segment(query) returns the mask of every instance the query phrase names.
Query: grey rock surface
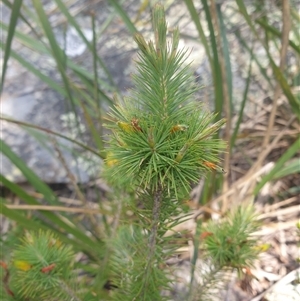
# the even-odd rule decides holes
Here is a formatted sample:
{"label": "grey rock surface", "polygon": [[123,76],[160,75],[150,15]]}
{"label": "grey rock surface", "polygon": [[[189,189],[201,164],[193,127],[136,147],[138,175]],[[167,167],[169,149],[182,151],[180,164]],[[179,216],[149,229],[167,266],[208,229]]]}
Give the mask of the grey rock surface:
{"label": "grey rock surface", "polygon": [[[9,117],[22,122],[29,123],[67,135],[69,135],[68,130],[64,128],[61,118],[62,114],[66,113],[65,103],[61,95],[51,89],[47,88],[41,81],[31,74],[24,70],[19,73],[14,71],[19,70],[20,72],[23,68],[15,62],[10,64],[10,71],[15,74],[9,74],[4,91],[1,97],[1,103],[0,110],[3,117]],[[57,159],[56,152],[56,148],[60,149],[61,155],[64,159],[69,169],[80,182],[84,182],[88,181],[88,174],[80,166],[76,166],[76,161],[69,150],[74,147],[71,142],[61,138],[55,138],[57,144],[54,148],[54,143],[47,133],[27,128],[2,120],[0,129],[1,137],[22,160],[42,179],[47,182],[52,183],[68,182],[67,172],[62,163]],[[1,154],[1,173],[10,179],[17,182],[22,182],[26,180],[21,173],[6,157]]]}
{"label": "grey rock surface", "polygon": [[[1,120],[1,126],[0,131],[1,137],[22,160],[43,180],[48,183],[65,183],[71,181],[67,174],[68,169],[78,181],[82,183],[89,181],[90,177],[99,175],[102,161],[88,154],[83,154],[81,150],[68,140],[56,137],[55,148],[53,140],[47,133],[38,131]],[[0,114],[4,117],[8,117],[54,131],[78,139],[78,133],[70,107],[62,95],[50,88],[43,82],[15,60],[10,59],[8,65],[3,92],[1,96]],[[135,52],[130,34],[126,31],[123,23],[112,29],[118,31],[118,38],[123,37],[120,41],[115,34],[110,42],[111,31],[100,36],[96,46],[119,89],[124,91],[131,86],[131,79],[127,69]],[[74,28],[68,26],[67,31],[61,24],[61,14],[54,11],[48,18],[52,25],[57,41],[68,57],[76,64],[88,70],[93,70],[93,59],[85,44]],[[62,86],[62,81],[56,67],[54,59],[50,56],[33,51],[14,41],[13,48],[16,52],[47,76]],[[1,153],[1,173],[11,180],[17,182],[27,181],[19,170]],[[90,42],[92,38],[91,21],[90,16],[84,9],[77,17],[77,22],[81,25],[81,29]],[[110,4],[98,3],[94,9],[97,9],[97,26],[101,26],[111,12]],[[83,1],[78,1],[71,8],[70,14],[77,9],[85,8]],[[56,4],[51,1],[46,1],[44,8],[51,11]],[[80,123],[81,132],[85,134],[85,143],[89,143],[84,124]],[[104,82],[108,82],[107,77],[99,67],[99,76]],[[17,29],[24,33],[28,32],[28,28],[21,26]],[[9,11],[2,3],[0,8],[7,12],[6,16],[10,15]],[[81,152],[79,156],[74,155],[74,151]],[[9,18],[4,18],[5,23],[9,23]],[[59,156],[56,150],[59,146]]]}

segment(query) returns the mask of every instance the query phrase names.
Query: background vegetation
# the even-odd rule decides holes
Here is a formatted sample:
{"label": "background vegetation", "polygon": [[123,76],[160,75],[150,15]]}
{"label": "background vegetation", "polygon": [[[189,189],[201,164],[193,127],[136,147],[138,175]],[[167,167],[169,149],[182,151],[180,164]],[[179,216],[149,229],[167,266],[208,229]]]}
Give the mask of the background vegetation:
{"label": "background vegetation", "polygon": [[[10,60],[16,60],[65,99],[66,105],[75,118],[71,129],[77,129],[75,136],[56,132],[46,128],[14,119],[14,116],[1,116],[1,122],[8,122],[26,129],[41,141],[49,140],[58,154],[57,158],[65,168],[74,194],[73,201],[69,202],[43,181],[19,157],[5,141],[1,141],[1,151],[23,175],[30,187],[16,183],[4,175],[0,175],[3,191],[0,206],[7,228],[2,230],[1,246],[2,286],[2,299],[13,300],[20,298],[16,292],[14,298],[10,293],[15,284],[12,277],[15,269],[24,273],[30,270],[28,260],[20,261],[18,257],[21,248],[30,246],[30,241],[41,241],[42,236],[48,237],[44,245],[64,245],[57,256],[61,258],[74,252],[78,255],[72,262],[61,261],[79,276],[73,279],[74,275],[61,275],[67,284],[60,288],[61,295],[56,300],[67,300],[66,294],[76,299],[72,292],[84,290],[84,300],[104,300],[111,298],[115,286],[110,281],[109,253],[113,250],[129,250],[142,234],[138,232],[131,236],[121,227],[123,219],[130,219],[133,225],[143,216],[128,211],[128,205],[136,201],[133,192],[126,193],[115,188],[104,194],[93,179],[88,185],[80,185],[67,167],[61,154],[58,138],[66,139],[76,146],[75,156],[101,166],[106,156],[107,137],[103,124],[107,122],[107,110],[123,95],[98,48],[98,39],[115,25],[121,23],[132,37],[138,30],[148,36],[152,1],[133,2],[109,0],[110,12],[99,26],[96,3],[84,2],[84,13],[89,16],[93,39],[87,39],[78,21],[78,13],[70,8],[72,3],[56,0],[50,8],[38,0],[32,2],[3,0],[2,5],[9,9],[11,14],[8,25],[1,21],[1,27],[4,37],[0,43],[3,53],[1,91],[5,91],[5,80]],[[207,237],[208,248],[214,229],[208,221],[213,217],[223,218],[229,209],[242,204],[254,204],[265,224],[276,221],[279,214],[290,227],[296,226],[297,216],[288,214],[295,213],[299,185],[296,176],[300,171],[299,157],[300,79],[299,56],[300,50],[298,1],[223,1],[186,1],[166,1],[165,6],[170,31],[184,19],[188,25],[193,24],[193,31],[182,33],[181,38],[203,46],[211,80],[200,96],[216,113],[214,123],[225,117],[227,121],[217,136],[228,142],[228,150],[222,159],[223,167],[208,173],[193,190],[193,198],[185,202],[185,212],[193,213],[186,220],[195,221],[192,226],[182,223],[180,245],[187,246],[186,241],[192,241],[196,249],[201,246],[200,242]],[[63,46],[59,45],[55,35],[56,24],[49,18],[55,14],[62,16],[64,28],[73,27],[86,46],[86,55],[90,57],[92,64],[88,67],[69,57]],[[19,45],[55,62],[57,79],[39,69],[20,49]],[[235,95],[235,73],[233,64],[240,55],[244,57],[244,86],[240,95]],[[253,83],[259,83],[264,96],[254,102],[250,93]],[[193,267],[190,272],[193,280],[199,253],[195,252],[189,257]],[[97,196],[94,202],[88,201],[87,192],[92,186]],[[171,16],[172,10],[182,4],[182,15]],[[130,258],[121,252],[114,259],[115,265],[121,257]],[[191,288],[195,300],[201,300],[202,296]],[[54,270],[54,266],[46,265],[45,275]],[[44,230],[43,235],[33,234],[28,230]],[[46,301],[54,288],[49,285],[49,292],[45,292]],[[264,249],[264,239],[257,247]],[[42,255],[53,256],[44,250]],[[269,211],[265,211],[266,204],[270,206]],[[40,250],[41,246],[35,246],[35,250]],[[12,195],[19,200],[16,204]],[[129,244],[125,249],[124,240]],[[82,123],[86,129],[82,133]],[[39,271],[44,267],[38,266]],[[101,174],[96,177],[102,179]]]}

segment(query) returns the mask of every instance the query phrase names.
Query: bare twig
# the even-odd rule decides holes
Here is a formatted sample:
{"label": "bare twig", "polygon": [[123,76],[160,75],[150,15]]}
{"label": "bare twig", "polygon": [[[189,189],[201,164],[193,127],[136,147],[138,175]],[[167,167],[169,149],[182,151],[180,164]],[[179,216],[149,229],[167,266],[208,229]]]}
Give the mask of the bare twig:
{"label": "bare twig", "polygon": [[[75,177],[70,170],[58,146],[56,139],[52,136],[51,139],[53,143],[55,149],[58,155],[58,158],[62,164],[67,174],[67,176],[70,180],[73,186],[78,197],[81,201],[86,207],[89,207],[89,203],[81,191],[77,183],[77,181]],[[100,238],[101,232],[101,231],[99,227],[99,224],[96,219],[92,214],[88,214],[92,225],[95,231]]]}
{"label": "bare twig", "polygon": [[36,125],[28,123],[21,121],[16,120],[8,117],[4,117],[4,115],[2,115],[0,116],[0,120],[1,120],[15,124],[26,127],[33,128],[46,133],[51,134],[52,134],[57,137],[60,137],[75,144],[76,144],[84,149],[89,151],[94,154],[104,159],[105,157],[106,156],[102,155],[94,149],[77,140],[70,138],[62,134],[43,127]]}
{"label": "bare twig", "polygon": [[262,214],[257,218],[261,219],[264,219],[272,217],[276,217],[278,215],[297,214],[295,215],[299,214],[299,205],[297,205],[289,207],[274,211],[263,214]]}
{"label": "bare twig", "polygon": [[293,219],[295,220],[290,220],[286,222],[276,223],[270,223],[266,225],[263,226],[262,229],[252,234],[254,237],[257,236],[263,236],[270,235],[274,233],[278,233],[279,230],[282,230],[291,228],[295,228],[297,223],[300,220],[298,219]]}
{"label": "bare twig", "polygon": [[[282,16],[283,24],[281,42],[282,42],[280,54],[280,70],[284,72],[287,50],[289,42],[290,20],[290,9],[289,0],[285,0],[283,1],[282,2]],[[279,96],[281,91],[280,84],[281,83],[277,82],[273,99],[273,105],[268,125],[268,128],[266,132],[265,138],[262,145],[262,149],[264,149],[269,142],[270,137],[274,124],[277,108],[277,100]]]}
{"label": "bare twig", "polygon": [[[232,185],[228,191],[222,194],[207,204],[205,205],[207,206],[212,203],[220,201],[225,197],[228,197],[234,194],[238,195],[238,192],[243,189],[244,191],[246,186],[248,187],[247,191],[251,191],[251,187],[252,187],[250,182],[254,183],[256,182],[258,177],[266,172],[270,168],[269,164],[267,164],[263,167],[259,169],[258,170],[259,162],[256,161],[255,163],[247,173],[246,175],[241,178]],[[268,154],[274,149],[280,140],[285,134],[286,131],[290,125],[295,119],[295,115],[294,117],[290,119],[283,130],[275,138],[272,142],[261,154],[260,158],[261,158],[265,159]],[[244,192],[243,194],[244,198],[246,195]],[[253,193],[249,193],[250,196]]]}
{"label": "bare twig", "polygon": [[268,208],[270,211],[275,210],[283,206],[289,205],[290,204],[296,201],[299,201],[299,197],[295,196],[296,197],[292,197],[283,201],[275,203],[275,204],[269,206]]}
{"label": "bare twig", "polygon": [[79,208],[74,208],[59,206],[36,205],[5,205],[7,208],[17,210],[32,210],[51,211],[57,211],[64,212],[75,213],[96,214],[100,214],[100,210],[99,209]]}
{"label": "bare twig", "polygon": [[[61,197],[58,196],[57,198],[59,202],[72,205],[78,206],[82,205],[82,202],[79,200],[71,198]],[[31,196],[32,196],[37,199],[44,199],[44,195],[38,192],[34,191],[26,190],[26,193]]]}
{"label": "bare twig", "polygon": [[299,277],[300,270],[300,266],[299,268],[293,271],[286,275],[265,291],[259,295],[252,299],[250,300],[253,301],[258,301],[262,299],[265,295],[271,291],[276,287],[281,285],[285,285],[290,283],[292,282]]}

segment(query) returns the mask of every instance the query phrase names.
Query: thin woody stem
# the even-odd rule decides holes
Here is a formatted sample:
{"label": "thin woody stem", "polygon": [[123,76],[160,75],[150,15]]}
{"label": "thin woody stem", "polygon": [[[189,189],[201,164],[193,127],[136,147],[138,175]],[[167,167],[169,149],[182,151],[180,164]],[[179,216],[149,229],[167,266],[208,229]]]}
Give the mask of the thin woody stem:
{"label": "thin woody stem", "polygon": [[[147,258],[147,264],[145,269],[144,278],[145,281],[143,281],[144,285],[139,294],[133,299],[136,300],[145,300],[145,297],[147,297],[147,291],[149,279],[149,275],[151,274],[151,270],[153,265],[153,262],[155,255],[156,244],[160,213],[161,211],[162,191],[160,187],[159,187],[153,195],[154,196],[152,214],[152,222],[150,232],[149,240],[148,244],[149,250]],[[137,298],[141,298],[142,299],[137,299]]]}
{"label": "thin woody stem", "polygon": [[83,300],[79,298],[71,288],[70,288],[68,284],[63,281],[60,284],[61,289],[65,292],[72,298],[71,300],[77,301],[81,301]]}
{"label": "thin woody stem", "polygon": [[161,207],[161,202],[162,192],[160,188],[159,188],[154,195],[154,201],[152,213],[153,220],[152,222],[151,231],[149,239],[149,247],[148,262],[152,261],[155,250],[157,233],[158,228],[160,211]]}

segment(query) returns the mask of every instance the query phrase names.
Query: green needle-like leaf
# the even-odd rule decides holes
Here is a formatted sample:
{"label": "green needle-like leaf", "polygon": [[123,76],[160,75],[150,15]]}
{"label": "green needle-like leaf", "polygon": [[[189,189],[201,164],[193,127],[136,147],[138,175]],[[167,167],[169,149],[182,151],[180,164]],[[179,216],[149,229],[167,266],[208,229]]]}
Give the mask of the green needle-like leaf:
{"label": "green needle-like leaf", "polygon": [[212,125],[215,115],[204,111],[194,98],[194,93],[197,89],[193,76],[186,61],[186,50],[177,50],[178,40],[178,28],[173,31],[172,43],[168,44],[166,40],[167,29],[163,10],[154,10],[153,20],[154,24],[155,41],[146,42],[141,34],[135,34],[135,40],[140,50],[138,66],[138,72],[133,78],[135,85],[135,89],[130,97],[124,100],[124,104],[119,104],[113,107],[110,116],[114,123],[109,125],[114,133],[108,153],[107,165],[109,174],[115,179],[121,174],[125,176],[121,180],[133,187],[140,187],[154,189],[158,187],[158,183],[163,178],[162,188],[169,192],[176,191],[176,197],[180,191],[188,192],[191,182],[196,182],[199,177],[205,170],[218,169],[218,152],[225,146],[223,142],[211,138],[226,121],[222,119]]}

